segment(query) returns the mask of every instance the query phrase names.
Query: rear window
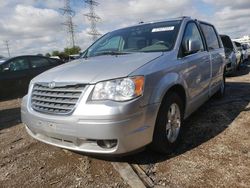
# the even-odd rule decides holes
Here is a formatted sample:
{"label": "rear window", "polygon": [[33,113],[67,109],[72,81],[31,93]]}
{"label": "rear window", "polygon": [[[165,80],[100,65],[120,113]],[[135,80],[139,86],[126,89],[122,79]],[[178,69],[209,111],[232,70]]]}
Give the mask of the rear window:
{"label": "rear window", "polygon": [[205,24],[201,24],[201,27],[205,37],[208,47],[209,50],[220,48],[219,41],[216,33],[213,27],[213,26]]}

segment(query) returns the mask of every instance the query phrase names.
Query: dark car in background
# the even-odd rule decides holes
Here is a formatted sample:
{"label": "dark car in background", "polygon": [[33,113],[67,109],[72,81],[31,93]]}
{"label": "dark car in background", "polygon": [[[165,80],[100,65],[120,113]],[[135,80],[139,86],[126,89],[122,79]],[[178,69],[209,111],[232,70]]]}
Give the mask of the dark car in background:
{"label": "dark car in background", "polygon": [[246,58],[249,59],[250,57],[250,48],[248,44],[242,44],[243,49],[244,49],[246,54]]}
{"label": "dark car in background", "polygon": [[239,66],[240,60],[240,53],[238,53],[235,45],[232,41],[230,37],[226,35],[220,35],[224,48],[226,57],[226,74],[232,74],[236,72]]}
{"label": "dark car in background", "polygon": [[235,50],[236,56],[238,63],[238,70],[240,66],[243,62],[243,52],[242,51],[243,49],[240,43],[233,41],[234,48]]}
{"label": "dark car in background", "polygon": [[239,42],[235,41],[234,42],[235,46],[236,45],[238,51],[240,51],[241,55],[241,59],[240,64],[245,63],[243,62],[247,61],[248,57],[247,52],[244,47],[244,45]]}
{"label": "dark car in background", "polygon": [[36,76],[45,71],[61,64],[63,64],[63,61],[57,59],[53,59],[41,56],[37,56],[27,55],[25,56],[21,56],[10,58],[1,59],[0,62],[0,94],[1,98],[4,97],[14,94],[20,94],[26,92],[27,92],[28,86],[31,79]]}

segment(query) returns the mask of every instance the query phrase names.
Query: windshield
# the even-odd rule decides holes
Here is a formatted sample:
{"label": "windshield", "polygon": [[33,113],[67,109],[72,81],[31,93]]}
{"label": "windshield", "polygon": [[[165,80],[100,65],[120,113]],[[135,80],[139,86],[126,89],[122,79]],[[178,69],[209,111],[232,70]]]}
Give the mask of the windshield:
{"label": "windshield", "polygon": [[112,32],[105,35],[95,43],[87,50],[86,57],[89,57],[101,55],[118,55],[136,52],[152,52],[167,51],[171,50],[174,46],[175,42],[179,29],[181,21],[169,21],[165,22],[154,23],[136,26],[118,30]]}

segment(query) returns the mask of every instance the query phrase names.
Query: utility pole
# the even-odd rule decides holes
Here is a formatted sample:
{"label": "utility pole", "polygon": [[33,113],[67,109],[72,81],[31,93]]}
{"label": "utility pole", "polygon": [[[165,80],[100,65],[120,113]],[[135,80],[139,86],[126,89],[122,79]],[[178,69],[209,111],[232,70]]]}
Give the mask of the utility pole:
{"label": "utility pole", "polygon": [[9,43],[8,39],[7,41],[6,39],[4,42],[6,46],[6,48],[8,52],[8,56],[10,57]]}
{"label": "utility pole", "polygon": [[67,31],[70,36],[70,39],[72,47],[75,47],[75,27],[76,27],[73,23],[73,18],[75,15],[75,11],[73,11],[70,5],[70,0],[64,0],[64,7],[59,10],[62,10],[63,12],[62,14],[66,16],[66,21],[63,23],[62,24],[66,26]]}
{"label": "utility pole", "polygon": [[95,13],[95,11],[94,7],[99,5],[99,3],[93,0],[84,0],[87,5],[88,3],[89,9],[89,13],[85,14],[84,14],[88,19],[90,22],[91,31],[87,33],[92,37],[93,42],[97,40],[96,39],[102,34],[100,33],[99,33],[96,27],[96,23],[102,19]]}

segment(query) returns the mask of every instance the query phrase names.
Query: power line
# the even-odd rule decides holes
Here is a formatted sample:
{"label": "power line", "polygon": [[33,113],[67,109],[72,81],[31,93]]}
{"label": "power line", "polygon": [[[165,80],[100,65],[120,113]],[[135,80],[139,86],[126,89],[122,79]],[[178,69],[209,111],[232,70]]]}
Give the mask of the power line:
{"label": "power line", "polygon": [[63,12],[62,14],[66,16],[66,21],[63,23],[62,24],[66,26],[67,32],[69,33],[70,37],[70,39],[72,47],[75,47],[75,29],[76,25],[73,24],[73,18],[75,15],[75,11],[73,11],[70,5],[70,0],[64,0],[64,7],[59,10],[62,10]]}
{"label": "power line", "polygon": [[94,41],[102,34],[100,33],[99,33],[96,27],[96,23],[102,19],[95,13],[95,11],[94,7],[99,5],[100,4],[96,1],[92,0],[85,0],[85,3],[88,4],[89,8],[89,12],[90,13],[84,14],[88,19],[90,22],[91,31],[88,32],[88,34],[92,36],[92,40]]}
{"label": "power line", "polygon": [[4,42],[6,46],[6,48],[8,52],[8,56],[10,57],[10,51],[9,46],[9,42],[10,41],[6,40]]}

